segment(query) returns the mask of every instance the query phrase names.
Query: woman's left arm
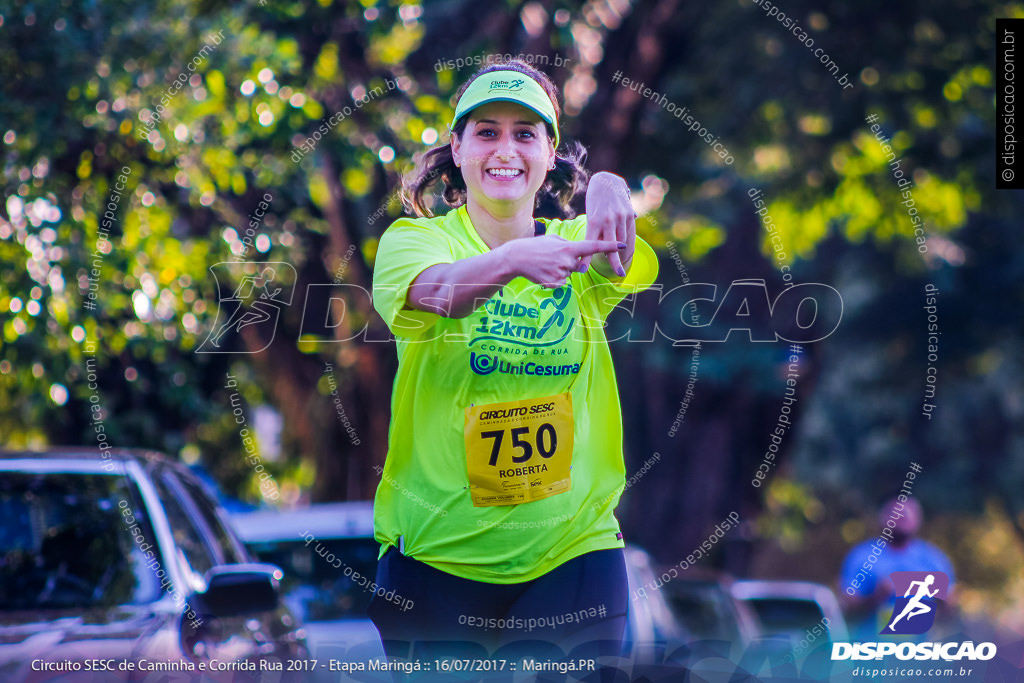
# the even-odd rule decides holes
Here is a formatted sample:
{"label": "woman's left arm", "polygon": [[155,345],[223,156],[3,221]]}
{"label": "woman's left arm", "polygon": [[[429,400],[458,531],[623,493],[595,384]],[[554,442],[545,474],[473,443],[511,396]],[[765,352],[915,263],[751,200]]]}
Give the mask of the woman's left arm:
{"label": "woman's left arm", "polygon": [[609,279],[617,279],[625,276],[630,266],[634,251],[636,231],[635,214],[630,201],[629,189],[623,178],[608,172],[598,172],[590,180],[586,194],[585,209],[587,220],[586,239],[610,240],[627,244],[626,248],[616,253],[594,255],[582,258],[579,270],[584,273],[591,263],[601,275]]}

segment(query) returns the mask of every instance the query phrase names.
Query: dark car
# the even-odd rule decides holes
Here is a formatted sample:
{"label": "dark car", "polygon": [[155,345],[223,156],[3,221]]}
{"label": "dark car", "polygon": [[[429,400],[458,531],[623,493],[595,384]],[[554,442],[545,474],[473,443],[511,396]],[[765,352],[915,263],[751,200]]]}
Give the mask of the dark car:
{"label": "dark car", "polygon": [[[378,632],[365,613],[374,589],[380,543],[373,538],[373,502],[320,503],[307,508],[283,512],[264,510],[234,514],[229,517],[239,536],[256,557],[284,568],[287,576],[282,582],[283,600],[302,619],[312,657],[319,660],[360,661],[385,658]],[[318,680],[337,680],[337,673],[321,672]]]}
{"label": "dark car", "polygon": [[296,671],[308,654],[300,624],[279,599],[280,568],[255,562],[225,522],[226,517],[200,481],[185,466],[154,452],[126,450],[101,452],[86,448],[34,452],[0,452],[0,680],[199,680],[244,680],[280,670],[273,680],[302,677]]}

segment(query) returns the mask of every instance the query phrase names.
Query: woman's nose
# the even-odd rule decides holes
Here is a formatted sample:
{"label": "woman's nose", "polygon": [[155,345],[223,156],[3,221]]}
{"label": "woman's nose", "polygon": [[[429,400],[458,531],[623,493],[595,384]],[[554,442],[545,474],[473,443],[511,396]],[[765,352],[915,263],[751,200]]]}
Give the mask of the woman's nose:
{"label": "woman's nose", "polygon": [[498,142],[496,151],[498,156],[506,159],[511,157],[514,153],[514,147],[512,137],[511,135],[502,135]]}

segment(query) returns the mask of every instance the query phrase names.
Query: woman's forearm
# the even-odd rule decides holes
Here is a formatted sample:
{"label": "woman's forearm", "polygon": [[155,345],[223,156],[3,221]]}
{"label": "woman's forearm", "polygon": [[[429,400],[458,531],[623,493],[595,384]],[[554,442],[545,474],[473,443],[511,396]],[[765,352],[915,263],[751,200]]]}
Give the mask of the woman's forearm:
{"label": "woman's forearm", "polygon": [[447,264],[437,264],[426,269],[415,278],[406,296],[406,303],[413,308],[451,318],[466,317],[478,308],[503,286],[520,276],[534,283],[552,289],[564,286],[583,258],[590,258],[599,253],[615,252],[626,249],[626,242],[589,239],[570,241],[554,234],[527,238],[512,239],[488,252]]}
{"label": "woman's forearm", "polygon": [[407,303],[413,308],[451,318],[463,318],[470,314],[518,275],[507,252],[505,244],[486,253],[459,260],[449,264],[438,264],[425,269],[414,281],[407,292]]}

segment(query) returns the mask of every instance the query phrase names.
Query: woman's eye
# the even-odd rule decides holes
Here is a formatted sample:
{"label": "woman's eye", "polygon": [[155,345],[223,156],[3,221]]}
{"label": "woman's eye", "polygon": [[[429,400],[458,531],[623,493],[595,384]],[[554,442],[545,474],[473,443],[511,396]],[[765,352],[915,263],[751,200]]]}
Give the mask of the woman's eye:
{"label": "woman's eye", "polygon": [[[538,136],[535,131],[527,129],[525,130],[518,131],[514,134],[517,138],[530,140],[534,139]],[[495,138],[499,136],[499,132],[492,129],[478,129],[475,135],[485,138]]]}

